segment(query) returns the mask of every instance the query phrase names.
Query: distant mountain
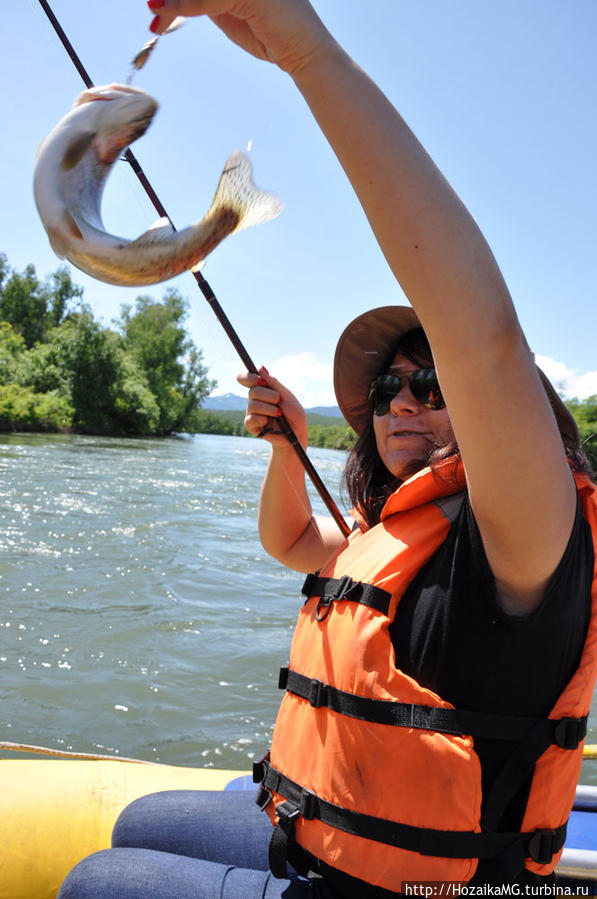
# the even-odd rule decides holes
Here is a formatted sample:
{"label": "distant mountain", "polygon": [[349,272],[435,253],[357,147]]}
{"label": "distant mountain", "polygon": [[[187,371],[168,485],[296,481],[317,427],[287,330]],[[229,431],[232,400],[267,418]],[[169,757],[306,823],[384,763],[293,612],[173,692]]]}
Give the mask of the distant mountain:
{"label": "distant mountain", "polygon": [[231,393],[227,393],[219,396],[208,396],[202,403],[202,408],[210,410],[243,410],[246,405],[246,397],[242,397]]}
{"label": "distant mountain", "polygon": [[[244,410],[246,403],[246,397],[239,396],[231,393],[227,393],[222,395],[207,397],[202,404],[202,408],[208,410],[229,411]],[[337,406],[317,406],[305,410],[310,413],[334,417],[342,417],[340,410]]]}
{"label": "distant mountain", "polygon": [[342,417],[342,414],[340,410],[337,406],[317,406],[315,407],[311,407],[306,410],[308,413],[334,417]]}

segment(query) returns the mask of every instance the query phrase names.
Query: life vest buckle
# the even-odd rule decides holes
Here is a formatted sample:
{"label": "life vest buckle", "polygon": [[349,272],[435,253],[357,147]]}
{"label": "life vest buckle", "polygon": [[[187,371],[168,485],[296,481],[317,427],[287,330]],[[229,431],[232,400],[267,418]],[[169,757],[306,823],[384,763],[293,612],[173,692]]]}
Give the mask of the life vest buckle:
{"label": "life vest buckle", "polygon": [[323,621],[328,616],[333,601],[346,598],[350,592],[356,585],[350,576],[346,575],[340,579],[335,588],[329,593],[325,592],[319,600],[315,612],[315,619],[319,622]]}
{"label": "life vest buckle", "polygon": [[262,783],[265,777],[266,769],[269,765],[270,752],[268,750],[264,755],[253,763],[252,770],[252,775],[253,783],[259,784]]}
{"label": "life vest buckle", "polygon": [[529,840],[528,847],[529,856],[538,864],[546,865],[551,863],[554,853],[558,851],[562,847],[557,845],[556,840],[556,831],[548,829],[538,829]]}
{"label": "life vest buckle", "polygon": [[315,612],[315,617],[316,621],[321,622],[325,620],[329,613],[334,597],[328,595],[324,595],[318,601]]}
{"label": "life vest buckle", "polygon": [[587,717],[579,718],[566,717],[559,720],[554,727],[554,741],[560,748],[571,750],[575,750],[585,737],[587,732]]}
{"label": "life vest buckle", "polygon": [[271,791],[262,784],[261,784],[255,798],[255,802],[260,810],[261,811],[265,811],[266,808],[272,800],[273,798]]}
{"label": "life vest buckle", "polygon": [[315,817],[316,807],[316,795],[309,790],[303,787],[301,795],[301,799],[299,808],[301,816],[306,820],[311,820]]}
{"label": "life vest buckle", "polygon": [[285,690],[287,686],[288,682],[289,668],[286,666],[281,667],[279,672],[278,689]]}
{"label": "life vest buckle", "polygon": [[327,705],[327,689],[326,684],[316,679],[311,679],[308,700],[309,704],[316,709]]}
{"label": "life vest buckle", "polygon": [[279,819],[280,825],[284,831],[288,833],[293,829],[296,822],[301,813],[300,808],[295,804],[289,801],[283,801],[276,806],[276,813]]}
{"label": "life vest buckle", "polygon": [[305,580],[301,589],[301,593],[309,599],[312,594],[312,590],[315,583],[317,581],[319,572],[307,574]]}
{"label": "life vest buckle", "polygon": [[354,582],[350,576],[344,575],[340,580],[340,582],[335,592],[334,593],[333,598],[339,600],[345,598],[350,592],[354,586]]}

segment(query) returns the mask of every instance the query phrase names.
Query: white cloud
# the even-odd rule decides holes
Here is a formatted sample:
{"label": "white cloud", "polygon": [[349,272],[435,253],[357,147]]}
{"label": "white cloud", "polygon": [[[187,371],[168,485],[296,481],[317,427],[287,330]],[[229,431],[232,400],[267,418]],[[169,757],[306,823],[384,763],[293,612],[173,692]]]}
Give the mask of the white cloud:
{"label": "white cloud", "polygon": [[333,389],[333,362],[319,362],[311,352],[305,352],[292,356],[286,356],[273,362],[268,368],[271,374],[286,385],[297,397],[302,404],[308,408],[315,406],[331,406],[337,404]]}
{"label": "white cloud", "polygon": [[[311,351],[290,355],[268,363],[268,371],[292,391],[306,408],[317,406],[333,406],[337,405],[333,389],[333,362],[319,362]],[[221,362],[210,368],[209,375],[217,379],[218,385],[212,396],[228,393],[243,395],[245,390],[235,381],[235,374],[242,369],[242,364],[237,362]]]}
{"label": "white cloud", "polygon": [[583,399],[593,395],[597,395],[597,370],[589,371],[583,373],[569,368],[563,363],[548,356],[536,355],[535,360],[537,364],[547,376],[559,393],[567,399],[576,398]]}

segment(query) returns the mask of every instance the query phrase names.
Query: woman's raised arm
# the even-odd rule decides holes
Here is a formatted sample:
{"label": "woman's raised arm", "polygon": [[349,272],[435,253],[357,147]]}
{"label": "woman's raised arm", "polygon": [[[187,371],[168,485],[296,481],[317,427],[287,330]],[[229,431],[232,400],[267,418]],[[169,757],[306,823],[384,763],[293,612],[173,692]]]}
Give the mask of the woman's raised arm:
{"label": "woman's raised arm", "polygon": [[419,316],[431,344],[444,395],[466,469],[471,501],[503,602],[510,611],[524,613],[536,607],[569,539],[575,510],[575,489],[551,407],[543,390],[510,297],[496,261],[473,218],[385,95],[332,38],[307,0],[150,0],[150,8],[159,14],[152,27],[161,31],[174,16],[206,14],[235,42],[258,57],[274,62],[292,76],[352,183],[390,267]]}

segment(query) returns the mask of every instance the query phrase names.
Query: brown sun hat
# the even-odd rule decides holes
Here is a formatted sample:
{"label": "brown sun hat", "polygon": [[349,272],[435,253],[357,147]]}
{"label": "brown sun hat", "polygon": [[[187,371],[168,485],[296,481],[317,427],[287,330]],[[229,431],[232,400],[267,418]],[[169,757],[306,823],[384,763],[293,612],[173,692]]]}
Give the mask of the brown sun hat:
{"label": "brown sun hat", "polygon": [[[359,436],[372,418],[372,406],[368,396],[370,384],[388,366],[399,339],[409,331],[422,326],[412,307],[402,306],[386,306],[370,310],[359,316],[348,325],[339,339],[334,358],[334,387],[339,407],[348,422]],[[580,445],[580,436],[575,420],[544,373],[537,367],[540,378],[555,415],[561,435],[572,444]]]}

